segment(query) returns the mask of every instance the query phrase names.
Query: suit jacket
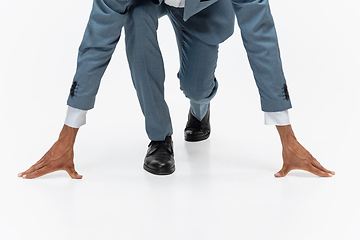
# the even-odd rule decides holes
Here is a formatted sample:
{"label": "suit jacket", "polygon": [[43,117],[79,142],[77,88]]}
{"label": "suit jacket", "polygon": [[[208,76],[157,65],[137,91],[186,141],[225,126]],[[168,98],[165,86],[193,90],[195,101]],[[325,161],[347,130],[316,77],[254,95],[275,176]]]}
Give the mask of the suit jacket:
{"label": "suit jacket", "polygon": [[[183,20],[184,21],[183,26],[192,34],[204,42],[211,45],[216,45],[224,41],[232,35],[234,30],[234,22],[235,18],[234,11],[232,4],[230,0],[186,0],[184,9]],[[165,1],[163,0],[151,0],[155,3],[160,5]],[[165,10],[161,8],[160,13],[162,15],[166,14]]]}
{"label": "suit jacket", "polygon": [[[290,100],[282,67],[276,32],[270,10],[268,0],[186,0],[182,20],[182,25],[192,34],[207,44],[216,45],[227,39],[233,33],[234,25],[234,14],[240,28],[243,41],[260,94],[262,110],[266,112],[274,112],[281,111],[291,108]],[[114,9],[108,6],[101,1],[94,1],[94,5],[82,43],[79,49],[78,65],[68,100],[68,105],[75,108],[86,110],[93,108],[101,77],[104,72],[114,50],[117,42],[120,37],[120,31],[126,19],[123,10],[127,8],[125,0],[120,6],[116,0],[109,2],[114,4]],[[162,0],[151,0],[161,6],[159,15],[167,13]],[[121,6],[125,8],[117,12],[113,10]],[[109,16],[104,19],[104,15]]]}

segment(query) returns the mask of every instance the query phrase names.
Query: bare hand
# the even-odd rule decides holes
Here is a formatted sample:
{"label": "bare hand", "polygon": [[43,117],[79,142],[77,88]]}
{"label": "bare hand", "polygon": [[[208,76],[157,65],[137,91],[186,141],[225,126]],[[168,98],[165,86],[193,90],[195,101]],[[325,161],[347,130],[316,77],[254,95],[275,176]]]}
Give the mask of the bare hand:
{"label": "bare hand", "polygon": [[38,162],[33,165],[26,171],[18,174],[18,176],[28,179],[36,178],[55,171],[64,170],[69,174],[71,178],[78,179],[83,178],[75,170],[73,161],[74,155],[73,147],[78,129],[72,128],[65,125],[62,130],[58,139],[49,150]]}
{"label": "bare hand", "polygon": [[277,130],[278,130],[283,148],[282,157],[283,155],[283,168],[273,176],[278,177],[285,177],[290,171],[295,169],[304,170],[319,176],[324,177],[332,177],[336,173],[328,170],[321,165],[297,140],[292,130],[291,125],[285,126],[277,126]]}

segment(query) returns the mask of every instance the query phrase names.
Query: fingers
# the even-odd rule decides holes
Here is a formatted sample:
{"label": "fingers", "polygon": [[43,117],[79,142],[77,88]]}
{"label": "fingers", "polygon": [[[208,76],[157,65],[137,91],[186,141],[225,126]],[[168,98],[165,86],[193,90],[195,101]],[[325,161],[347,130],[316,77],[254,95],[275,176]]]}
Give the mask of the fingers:
{"label": "fingers", "polygon": [[47,156],[49,155],[50,150],[47,152],[46,152],[44,156],[38,161],[30,167],[30,168],[23,172],[18,173],[18,177],[22,177],[27,174],[35,171],[43,167],[46,163]]}
{"label": "fingers", "polygon": [[309,152],[309,156],[305,161],[303,170],[305,170],[318,176],[323,177],[332,177],[332,172],[323,167]]}
{"label": "fingers", "polygon": [[312,165],[316,168],[323,172],[333,175],[335,175],[335,172],[333,171],[331,171],[325,168],[312,156],[311,155],[313,162],[312,160]]}
{"label": "fingers", "polygon": [[332,176],[331,172],[327,172],[327,170],[325,169],[326,171],[324,171],[315,166],[312,165],[309,169],[303,169],[318,176],[323,177],[332,177]]}
{"label": "fingers", "polygon": [[[55,171],[61,170],[63,169],[55,169],[51,168],[48,166],[40,166],[37,168],[35,168],[31,171],[29,171],[29,170],[22,173],[19,173],[18,176],[23,178],[26,179],[31,179],[39,177]],[[71,178],[76,179],[82,179],[83,176],[77,173],[74,168],[69,168],[65,169],[62,170],[64,170],[68,173]]]}
{"label": "fingers", "polygon": [[30,179],[39,177],[52,172],[57,171],[51,163],[46,157],[46,154],[42,159],[33,165],[27,170],[24,172],[18,174],[18,176],[26,179]]}
{"label": "fingers", "polygon": [[22,177],[25,179],[31,179],[39,177],[49,173],[53,171],[49,171],[48,167],[45,166],[45,167],[38,169],[28,173],[24,173],[24,175]]}
{"label": "fingers", "polygon": [[30,167],[27,171],[18,174],[18,177],[21,177],[25,179],[30,179],[39,177],[49,173],[54,172],[60,170],[64,170],[69,174],[71,178],[76,179],[81,179],[83,175],[78,174],[75,170],[73,164],[67,167],[61,167],[55,166],[48,161],[46,161],[39,163],[39,162]]}
{"label": "fingers", "polygon": [[[331,171],[330,173],[328,172],[323,171],[313,166],[314,167],[312,167],[308,169],[298,169],[300,170],[304,170],[321,177],[332,177],[334,175]],[[277,178],[284,177],[292,170],[285,170],[281,169],[280,171],[274,174],[274,176]]]}
{"label": "fingers", "polygon": [[27,170],[18,174],[18,176],[28,179],[36,178],[55,171],[64,170],[69,174],[71,178],[76,179],[80,179],[83,177],[77,173],[74,168],[73,157],[74,159],[73,146],[71,142],[71,144],[56,142],[50,149],[38,162],[33,165]]}
{"label": "fingers", "polygon": [[308,160],[307,162],[303,163],[303,166],[299,167],[284,164],[282,168],[279,172],[278,172],[273,175],[277,178],[284,177],[292,170],[296,169],[300,170],[304,170],[321,177],[331,177],[336,174],[334,173],[336,172],[330,171],[325,168],[314,158],[315,159]]}
{"label": "fingers", "polygon": [[336,172],[330,171],[322,166],[296,139],[288,140],[286,139],[282,141],[283,147],[283,168],[273,176],[278,177],[283,177],[287,175],[290,171],[295,169],[304,170],[321,177],[329,177],[333,176]]}
{"label": "fingers", "polygon": [[37,171],[45,166],[43,162],[38,161],[38,162],[33,165],[27,170],[18,174],[18,177],[24,177],[24,176],[34,172]]}

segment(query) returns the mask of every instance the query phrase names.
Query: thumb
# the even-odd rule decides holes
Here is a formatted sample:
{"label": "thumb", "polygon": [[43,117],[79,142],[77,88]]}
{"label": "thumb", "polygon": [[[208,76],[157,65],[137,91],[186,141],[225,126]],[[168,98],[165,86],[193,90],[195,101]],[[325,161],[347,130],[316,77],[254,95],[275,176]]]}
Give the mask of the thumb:
{"label": "thumb", "polygon": [[290,168],[285,165],[283,165],[282,169],[273,175],[278,178],[283,177],[285,177],[291,170]]}
{"label": "thumb", "polygon": [[70,176],[71,178],[76,179],[82,179],[83,176],[77,173],[74,168],[68,168],[66,169],[65,169]]}

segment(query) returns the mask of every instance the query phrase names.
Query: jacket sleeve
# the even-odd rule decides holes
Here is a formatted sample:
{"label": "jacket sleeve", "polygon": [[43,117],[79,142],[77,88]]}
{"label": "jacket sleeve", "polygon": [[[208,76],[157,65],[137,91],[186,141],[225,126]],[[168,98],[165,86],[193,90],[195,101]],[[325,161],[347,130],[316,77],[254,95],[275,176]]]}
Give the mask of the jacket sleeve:
{"label": "jacket sleeve", "polygon": [[241,30],[241,34],[248,58],[260,95],[262,110],[266,112],[274,112],[283,111],[291,108],[291,104],[283,71],[277,37],[273,19],[270,10],[268,0],[232,0],[232,2],[238,24]]}
{"label": "jacket sleeve", "polygon": [[88,110],[94,108],[95,98],[98,91],[101,79],[109,63],[116,46],[120,38],[121,30],[125,23],[127,17],[127,13],[129,5],[129,1],[125,0],[94,0],[93,8],[86,28],[82,42],[79,48],[77,63],[77,68],[70,91],[67,103],[71,107],[83,110]]}

